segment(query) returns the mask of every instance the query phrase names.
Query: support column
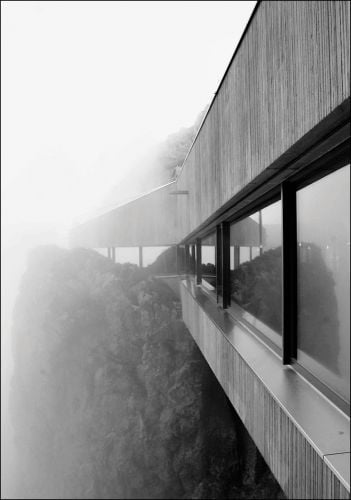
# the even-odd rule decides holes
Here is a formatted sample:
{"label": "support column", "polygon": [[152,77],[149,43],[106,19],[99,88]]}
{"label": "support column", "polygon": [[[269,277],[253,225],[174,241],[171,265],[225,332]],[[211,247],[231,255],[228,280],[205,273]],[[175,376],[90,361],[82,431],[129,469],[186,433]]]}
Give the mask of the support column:
{"label": "support column", "polygon": [[191,264],[190,271],[193,276],[196,272],[196,247],[193,243],[191,246],[191,259],[190,266]]}
{"label": "support column", "polygon": [[199,285],[201,284],[202,280],[202,271],[201,266],[202,262],[201,253],[201,240],[202,239],[198,238],[196,240],[196,284]]}
{"label": "support column", "polygon": [[185,270],[186,274],[191,274],[190,263],[189,244],[185,244]]}
{"label": "support column", "polygon": [[179,267],[179,245],[175,245],[175,251],[176,267],[176,274],[178,275],[180,274]]}
{"label": "support column", "polygon": [[221,256],[222,264],[221,268],[222,276],[222,302],[223,310],[230,306],[230,226],[228,222],[221,222],[221,250],[222,254]]}
{"label": "support column", "polygon": [[141,246],[139,246],[139,267],[142,268],[143,266],[143,247]]}
{"label": "support column", "polygon": [[216,228],[216,288],[217,302],[219,301],[219,297],[222,296],[222,240],[221,227],[219,224]]}
{"label": "support column", "polygon": [[111,257],[113,262],[115,263],[116,261],[116,249],[117,248],[113,247],[110,249],[112,250],[112,254]]}
{"label": "support column", "polygon": [[263,211],[259,210],[259,255],[261,256],[263,252],[263,246],[262,229],[262,212]]}

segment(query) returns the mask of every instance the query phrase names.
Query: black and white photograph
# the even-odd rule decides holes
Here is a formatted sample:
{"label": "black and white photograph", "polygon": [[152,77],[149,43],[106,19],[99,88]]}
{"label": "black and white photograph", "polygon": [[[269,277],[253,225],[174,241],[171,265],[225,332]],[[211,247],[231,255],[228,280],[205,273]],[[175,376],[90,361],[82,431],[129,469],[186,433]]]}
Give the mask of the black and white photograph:
{"label": "black and white photograph", "polygon": [[1,499],[236,499],[241,500],[350,499],[350,0],[62,0],[1,1]]}

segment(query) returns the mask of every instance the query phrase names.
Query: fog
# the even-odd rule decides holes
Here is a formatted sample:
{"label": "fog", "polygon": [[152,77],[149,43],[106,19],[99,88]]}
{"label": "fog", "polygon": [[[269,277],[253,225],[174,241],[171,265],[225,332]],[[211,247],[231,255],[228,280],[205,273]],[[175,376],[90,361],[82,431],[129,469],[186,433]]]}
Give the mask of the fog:
{"label": "fog", "polygon": [[180,128],[191,126],[198,115],[212,99],[256,2],[94,2],[1,2],[2,78],[1,110],[2,130],[2,176],[1,181],[2,227],[2,352],[2,491],[6,492],[9,480],[16,481],[16,471],[12,469],[12,431],[8,412],[8,393],[13,363],[11,355],[11,327],[13,307],[29,249],[41,244],[67,245],[67,233],[74,223],[95,213],[103,207],[119,203],[122,193],[125,198],[135,194],[135,185],[140,193],[156,182],[160,173],[152,163],[159,144]]}

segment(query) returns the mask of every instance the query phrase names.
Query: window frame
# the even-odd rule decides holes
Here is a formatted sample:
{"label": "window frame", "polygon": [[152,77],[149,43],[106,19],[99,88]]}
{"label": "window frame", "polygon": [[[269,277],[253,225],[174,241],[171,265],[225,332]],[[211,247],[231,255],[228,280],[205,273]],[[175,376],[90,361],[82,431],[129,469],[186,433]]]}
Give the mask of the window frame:
{"label": "window frame", "polygon": [[293,246],[294,250],[294,260],[291,267],[294,271],[293,282],[289,283],[292,303],[292,307],[288,311],[288,320],[294,324],[294,331],[288,329],[286,343],[286,364],[292,365],[297,372],[302,375],[321,391],[324,394],[337,406],[350,417],[350,403],[340,396],[305,367],[299,363],[297,355],[297,341],[298,337],[297,318],[298,313],[297,306],[298,283],[297,268],[297,214],[296,205],[297,191],[311,185],[344,167],[351,164],[350,158],[346,153],[350,148],[345,149],[340,147],[318,160],[312,165],[309,174],[304,176],[298,173],[289,180],[289,185],[288,190],[294,194],[294,212],[291,216],[291,223],[293,224],[295,237]]}
{"label": "window frame", "polygon": [[[288,176],[277,181],[276,185],[262,195],[248,197],[253,200],[237,211],[201,229],[195,238],[197,251],[196,256],[196,270],[195,277],[196,283],[211,299],[216,301],[217,306],[225,310],[257,336],[272,350],[281,357],[282,365],[290,365],[294,370],[305,378],[340,409],[349,416],[350,412],[350,403],[345,400],[297,362],[297,293],[298,289],[297,274],[297,224],[296,195],[297,191],[325,177],[350,163],[350,147],[347,139],[301,168],[297,169]],[[230,307],[230,226],[251,215],[258,210],[260,210],[281,199],[282,211],[282,344],[281,349],[262,332],[251,324],[237,318]],[[201,241],[215,232],[216,236],[216,266],[217,282],[223,290],[219,294],[219,288],[214,292],[202,287],[201,266]]]}
{"label": "window frame", "polygon": [[[228,239],[230,244],[230,227],[235,224],[243,220],[257,212],[263,210],[267,207],[281,200],[279,189],[276,187],[275,189],[269,192],[263,197],[258,198],[254,203],[248,205],[247,210],[241,212],[238,218],[231,218],[228,223]],[[262,340],[276,353],[282,358],[283,352],[283,348],[273,341],[264,331],[266,328],[277,334],[277,336],[281,337],[281,346],[283,346],[283,320],[282,323],[282,330],[281,335],[268,326],[263,324],[264,328],[260,329],[251,322],[243,318],[240,318],[240,323],[246,326],[250,330],[254,332],[256,336]],[[237,309],[242,309],[242,311],[254,317],[254,315],[245,310],[239,305],[235,304],[231,304],[231,295],[230,284],[229,282],[227,289],[228,296],[226,305],[223,302],[223,309],[228,309],[228,312],[236,319],[238,319],[238,314],[234,311],[234,307]],[[230,273],[230,248],[228,245],[228,261],[226,275],[229,279]],[[283,285],[282,287],[282,305],[283,303]],[[255,318],[259,322],[263,323],[259,318]],[[282,277],[283,275],[283,266],[282,268]],[[282,228],[283,226],[283,220],[282,222]]]}

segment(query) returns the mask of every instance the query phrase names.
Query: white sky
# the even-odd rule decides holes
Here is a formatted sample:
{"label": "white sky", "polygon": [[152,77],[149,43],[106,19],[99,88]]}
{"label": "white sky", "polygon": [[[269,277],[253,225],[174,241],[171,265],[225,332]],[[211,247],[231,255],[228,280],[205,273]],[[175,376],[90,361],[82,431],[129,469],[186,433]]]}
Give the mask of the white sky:
{"label": "white sky", "polygon": [[182,2],[16,2],[2,2],[2,206],[3,228],[21,228],[68,227],[75,218],[97,206],[115,183],[125,175],[129,167],[153,145],[181,127],[191,125],[200,111],[212,99],[256,2],[186,1]]}
{"label": "white sky", "polygon": [[[98,206],[116,183],[127,174],[128,169],[160,141],[183,126],[190,126],[199,113],[212,98],[244,29],[256,2],[186,1],[182,2],[16,2],[1,2],[1,122],[2,126],[1,171],[2,239],[1,364],[2,408],[6,408],[12,368],[10,337],[13,306],[29,249],[39,244],[52,243],[64,244],[67,230],[75,219]],[[1,447],[2,458],[6,457],[6,468],[11,470],[11,426],[9,417],[1,417],[2,434],[7,440]]]}

